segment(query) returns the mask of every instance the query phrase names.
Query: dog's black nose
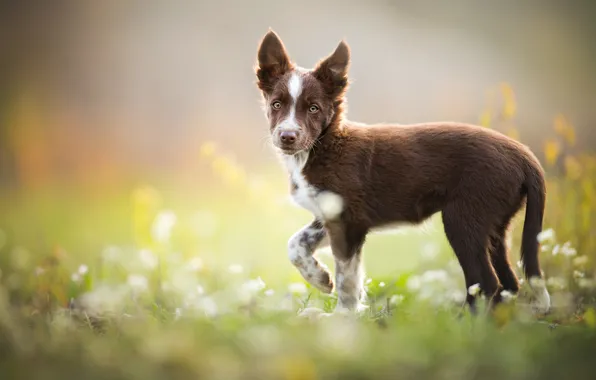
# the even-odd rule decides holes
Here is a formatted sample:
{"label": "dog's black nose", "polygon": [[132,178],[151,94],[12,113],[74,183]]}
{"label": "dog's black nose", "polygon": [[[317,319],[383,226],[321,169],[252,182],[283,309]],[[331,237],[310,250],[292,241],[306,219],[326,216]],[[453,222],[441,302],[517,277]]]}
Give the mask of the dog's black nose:
{"label": "dog's black nose", "polygon": [[282,142],[282,143],[287,144],[287,145],[292,144],[296,141],[297,137],[297,133],[294,131],[282,131],[280,134],[280,138]]}

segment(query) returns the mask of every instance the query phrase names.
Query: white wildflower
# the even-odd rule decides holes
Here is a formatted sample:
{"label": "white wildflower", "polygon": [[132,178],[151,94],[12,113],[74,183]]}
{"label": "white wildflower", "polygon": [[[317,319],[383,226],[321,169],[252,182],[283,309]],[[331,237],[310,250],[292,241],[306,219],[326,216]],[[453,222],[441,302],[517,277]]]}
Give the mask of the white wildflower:
{"label": "white wildflower", "polygon": [[83,308],[93,314],[105,312],[110,313],[114,313],[121,310],[126,296],[126,288],[123,286],[116,287],[105,285],[100,285],[91,292],[86,293],[81,296],[80,301]]}
{"label": "white wildflower", "polygon": [[594,288],[596,285],[594,279],[588,278],[579,278],[577,281],[578,286],[585,289],[588,288]]}
{"label": "white wildflower", "polygon": [[542,243],[546,241],[554,241],[555,239],[555,234],[554,229],[550,228],[542,231],[537,235],[537,239],[539,243]]}
{"label": "white wildflower", "polygon": [[197,308],[203,312],[207,317],[213,317],[217,315],[218,308],[217,305],[214,300],[210,297],[201,297],[197,303]]}
{"label": "white wildflower", "polygon": [[108,247],[104,249],[102,253],[102,257],[105,261],[114,262],[118,260],[121,255],[121,248],[120,248],[116,246],[108,246]]}
{"label": "white wildflower", "polygon": [[275,294],[273,293],[275,293],[273,289],[268,289],[263,293],[267,296],[271,296]]}
{"label": "white wildflower", "polygon": [[288,289],[290,293],[297,294],[304,294],[307,292],[307,288],[305,284],[303,283],[292,283],[288,285]]}
{"label": "white wildflower", "polygon": [[477,295],[480,291],[480,286],[481,285],[477,284],[479,283],[471,285],[468,289],[468,293],[472,296],[473,296]]}
{"label": "white wildflower", "polygon": [[369,285],[372,281],[372,278],[367,278],[365,282],[365,285]]}
{"label": "white wildflower", "polygon": [[71,275],[71,279],[73,282],[77,282],[77,283],[81,281],[81,275],[77,272],[76,272]]}
{"label": "white wildflower", "polygon": [[194,257],[188,261],[188,266],[190,270],[195,272],[199,271],[203,269],[203,262],[201,258],[199,257]]}
{"label": "white wildflower", "polygon": [[576,270],[574,270],[573,274],[574,278],[581,278],[585,277],[585,274],[583,272]]}
{"label": "white wildflower", "polygon": [[500,294],[502,298],[505,302],[507,302],[517,297],[515,295],[510,291],[506,290],[502,290]]}
{"label": "white wildflower", "polygon": [[78,273],[81,275],[86,275],[84,274],[88,273],[88,269],[89,269],[87,265],[83,264],[81,265],[80,265],[78,269]]}
{"label": "white wildflower", "polygon": [[566,289],[568,284],[566,279],[561,277],[555,277],[549,277],[546,283],[549,287],[554,288],[552,289],[562,290]]}
{"label": "white wildflower", "polygon": [[403,296],[405,295],[398,294],[394,294],[390,299],[390,304],[393,305],[398,305],[402,303],[405,297]]}
{"label": "white wildflower", "polygon": [[148,249],[141,249],[138,254],[141,262],[145,267],[149,269],[153,269],[157,267],[158,263],[158,258],[154,255],[152,251]]}
{"label": "white wildflower", "polygon": [[562,247],[561,248],[561,253],[565,256],[574,256],[578,253],[577,252],[571,245],[571,242],[567,241],[569,242],[564,243]]}
{"label": "white wildflower", "polygon": [[317,202],[322,213],[325,219],[332,220],[339,216],[343,210],[343,201],[342,197],[334,193],[328,191],[324,191],[317,195]]}
{"label": "white wildflower", "polygon": [[588,263],[589,262],[589,258],[587,256],[583,255],[584,256],[578,256],[573,259],[573,264],[576,266],[582,266]]}
{"label": "white wildflower", "polygon": [[555,256],[559,254],[561,247],[558,243],[557,246],[556,244],[552,251],[552,255]]}
{"label": "white wildflower", "polygon": [[413,276],[409,277],[406,284],[407,288],[411,291],[415,291],[420,289],[422,284],[421,280],[419,276]]}
{"label": "white wildflower", "polygon": [[148,280],[145,276],[137,274],[130,274],[128,277],[127,282],[130,287],[134,290],[139,291],[144,291],[148,289]]}
{"label": "white wildflower", "polygon": [[422,276],[422,281],[426,283],[431,282],[443,282],[448,281],[449,277],[448,273],[444,270],[440,269],[436,270],[429,270],[423,273]]}
{"label": "white wildflower", "polygon": [[174,212],[168,210],[164,210],[159,213],[156,217],[153,223],[152,228],[152,235],[154,239],[158,242],[163,243],[167,243],[170,239],[173,228],[177,221],[177,218]]}
{"label": "white wildflower", "polygon": [[242,289],[250,293],[257,293],[266,287],[266,286],[265,282],[260,278],[262,277],[259,277],[256,279],[249,280],[242,285]]}
{"label": "white wildflower", "polygon": [[379,285],[379,287],[385,287],[385,283],[384,282],[380,282]]}
{"label": "white wildflower", "polygon": [[436,243],[432,242],[428,242],[422,247],[422,251],[421,254],[423,259],[429,261],[433,260],[437,257],[439,253],[439,249]]}
{"label": "white wildflower", "polygon": [[233,264],[228,267],[228,271],[231,273],[238,274],[243,273],[244,270],[242,266],[238,264]]}

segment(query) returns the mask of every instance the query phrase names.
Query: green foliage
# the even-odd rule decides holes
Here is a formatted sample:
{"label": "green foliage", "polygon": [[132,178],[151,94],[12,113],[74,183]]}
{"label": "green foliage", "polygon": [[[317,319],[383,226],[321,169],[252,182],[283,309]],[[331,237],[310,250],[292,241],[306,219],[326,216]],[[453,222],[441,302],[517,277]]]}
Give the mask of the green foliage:
{"label": "green foliage", "polygon": [[[596,218],[596,158],[577,151],[575,133],[569,121],[558,114],[541,153],[548,176],[547,211],[541,241],[541,259],[554,306],[551,314],[537,317],[530,312],[531,295],[525,282],[519,295],[490,314],[481,301],[481,316],[474,318],[462,307],[466,291],[459,266],[443,236],[440,218],[433,218],[421,228],[407,228],[398,234],[370,236],[365,249],[367,308],[358,316],[324,316],[336,306],[336,296],[322,294],[305,283],[286,258],[286,240],[310,218],[308,214],[285,203],[287,185],[276,167],[258,177],[247,172],[210,141],[200,149],[200,156],[213,170],[207,186],[191,196],[167,191],[169,183],[144,186],[92,199],[69,192],[48,189],[26,194],[5,193],[0,199],[0,369],[1,379],[185,379],[196,378],[221,379],[398,379],[497,379],[594,378],[593,348],[596,344],[595,252],[594,225]],[[506,84],[500,86],[503,108],[487,108],[481,118],[485,127],[502,127],[510,136],[519,137],[513,121],[517,109],[512,88]],[[512,228],[512,262],[517,262],[523,212]],[[334,265],[328,251],[317,253],[327,265]]]}

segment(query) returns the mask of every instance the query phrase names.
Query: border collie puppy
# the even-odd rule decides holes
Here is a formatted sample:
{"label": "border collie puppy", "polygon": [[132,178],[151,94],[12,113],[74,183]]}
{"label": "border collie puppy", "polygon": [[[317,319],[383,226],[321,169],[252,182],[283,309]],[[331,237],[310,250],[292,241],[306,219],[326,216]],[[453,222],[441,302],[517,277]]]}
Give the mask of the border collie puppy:
{"label": "border collie puppy", "polygon": [[[336,289],[338,300],[336,311],[357,310],[362,306],[363,290],[362,248],[368,233],[373,230],[401,223],[418,224],[440,211],[446,236],[461,265],[467,287],[477,284],[493,306],[501,302],[501,291],[518,292],[520,285],[508,259],[506,236],[511,219],[525,205],[526,209],[521,248],[523,268],[536,296],[535,310],[546,313],[550,307],[550,297],[543,280],[538,258],[539,246],[537,236],[542,229],[546,190],[543,170],[538,160],[528,147],[495,131],[478,126],[451,122],[435,122],[409,125],[365,124],[348,121],[344,109],[344,97],[348,86],[349,46],[342,40],[333,53],[323,59],[312,69],[299,68],[290,58],[279,36],[271,28],[258,46],[256,69],[257,85],[262,93],[272,141],[288,171],[292,197],[296,203],[312,213],[313,220],[293,235],[288,241],[289,259],[307,281],[327,294]],[[330,244],[335,263],[335,279],[313,254],[323,244]],[[467,293],[466,303],[474,310],[474,295]]]}

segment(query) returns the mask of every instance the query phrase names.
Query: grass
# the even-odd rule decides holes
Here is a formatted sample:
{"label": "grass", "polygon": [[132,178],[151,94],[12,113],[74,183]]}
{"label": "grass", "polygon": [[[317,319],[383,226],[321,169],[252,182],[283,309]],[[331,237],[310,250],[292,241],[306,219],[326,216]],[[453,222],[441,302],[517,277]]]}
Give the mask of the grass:
{"label": "grass", "polygon": [[[575,152],[569,124],[556,118],[553,136],[546,139],[542,158],[549,174],[549,192],[541,257],[554,307],[547,316],[534,316],[528,306],[532,296],[523,282],[521,294],[490,314],[485,310],[475,319],[461,308],[466,291],[461,270],[444,237],[439,215],[420,228],[406,228],[396,234],[372,235],[365,246],[366,283],[369,308],[361,316],[297,317],[302,310],[334,310],[336,296],[322,294],[306,284],[287,259],[286,244],[290,235],[311,219],[307,213],[287,204],[286,184],[278,167],[249,174],[211,143],[202,147],[201,157],[212,171],[192,193],[158,180],[151,186],[121,186],[114,190],[95,188],[92,194],[73,188],[42,188],[28,192],[3,190],[0,205],[0,379],[264,379],[547,379],[554,378],[592,379],[596,366],[594,359],[596,340],[595,241],[594,237],[596,168],[594,157]],[[518,261],[523,212],[513,225],[511,258]],[[332,268],[333,262],[328,250],[317,253]]]}

